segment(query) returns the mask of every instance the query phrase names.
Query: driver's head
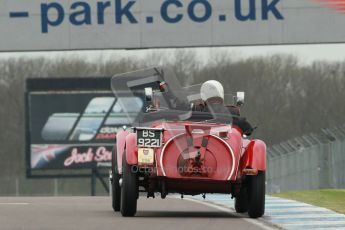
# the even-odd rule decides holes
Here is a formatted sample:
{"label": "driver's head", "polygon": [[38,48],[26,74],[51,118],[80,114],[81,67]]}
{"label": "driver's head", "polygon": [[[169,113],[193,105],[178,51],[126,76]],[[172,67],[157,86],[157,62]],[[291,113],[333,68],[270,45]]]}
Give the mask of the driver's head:
{"label": "driver's head", "polygon": [[200,90],[201,98],[204,102],[215,104],[222,104],[224,101],[224,91],[223,87],[221,83],[215,80],[210,80],[203,83]]}

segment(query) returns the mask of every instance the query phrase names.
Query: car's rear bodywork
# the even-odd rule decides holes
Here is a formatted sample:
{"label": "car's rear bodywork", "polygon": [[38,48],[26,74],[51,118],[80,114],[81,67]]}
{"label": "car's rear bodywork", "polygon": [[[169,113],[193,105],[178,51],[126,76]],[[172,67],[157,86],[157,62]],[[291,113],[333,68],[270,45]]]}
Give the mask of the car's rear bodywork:
{"label": "car's rear bodywork", "polygon": [[[262,199],[262,192],[251,194],[256,182],[252,182],[266,171],[266,147],[264,142],[259,140],[250,140],[245,138],[240,128],[231,123],[232,115],[228,110],[217,112],[209,112],[194,111],[191,106],[185,106],[189,103],[193,103],[198,100],[196,91],[188,90],[178,87],[174,77],[169,76],[169,83],[176,89],[169,89],[168,98],[163,95],[159,96],[159,103],[166,105],[161,109],[155,109],[151,111],[144,111],[132,128],[125,128],[117,134],[117,141],[113,154],[112,183],[117,197],[113,197],[113,206],[115,211],[121,210],[123,216],[131,216],[135,214],[136,208],[136,202],[130,201],[130,195],[138,197],[138,192],[145,192],[148,197],[153,197],[158,191],[163,199],[169,193],[179,193],[183,195],[193,195],[211,193],[221,193],[230,194],[237,199],[237,212],[249,212],[250,217],[258,217],[263,215],[262,200],[257,205],[253,199]],[[132,94],[144,96],[143,88],[159,88],[167,79],[160,69],[152,69],[113,77],[112,86],[115,93],[121,92],[128,87]],[[128,78],[128,85],[116,86],[116,80],[119,76]],[[264,180],[260,179],[261,186],[264,194]],[[187,102],[180,103],[180,98],[186,98]],[[157,100],[149,103],[157,104]],[[171,100],[172,96],[178,99]]]}
{"label": "car's rear bodywork", "polygon": [[[117,162],[122,162],[122,155],[126,154],[127,164],[144,168],[151,179],[161,183],[165,183],[166,192],[170,191],[185,194],[214,193],[232,193],[232,189],[236,189],[236,184],[240,183],[245,169],[251,169],[254,171],[266,171],[266,147],[263,141],[257,140],[252,140],[248,143],[243,143],[241,132],[237,129],[224,126],[211,125],[208,123],[201,123],[193,124],[186,122],[175,123],[165,122],[154,128],[162,131],[162,145],[158,148],[152,148],[154,153],[154,162],[149,164],[138,162],[138,150],[144,149],[137,146],[137,137],[136,132],[120,131],[117,135]],[[159,187],[146,188],[148,192],[152,192],[162,191]],[[118,166],[118,173],[122,172],[121,163]],[[196,162],[196,157],[200,153],[200,162]],[[221,129],[217,134],[216,128]],[[223,133],[220,138],[219,132]]]}

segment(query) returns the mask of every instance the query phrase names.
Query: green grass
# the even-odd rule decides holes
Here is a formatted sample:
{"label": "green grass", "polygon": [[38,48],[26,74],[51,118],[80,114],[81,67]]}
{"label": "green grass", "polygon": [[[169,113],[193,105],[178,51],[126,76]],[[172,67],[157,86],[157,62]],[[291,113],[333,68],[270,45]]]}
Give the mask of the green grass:
{"label": "green grass", "polygon": [[327,208],[340,213],[345,214],[345,190],[327,189],[323,189],[325,190],[315,190],[301,191],[281,193],[272,194],[272,196],[276,196],[278,197],[290,199],[306,203],[321,207]]}

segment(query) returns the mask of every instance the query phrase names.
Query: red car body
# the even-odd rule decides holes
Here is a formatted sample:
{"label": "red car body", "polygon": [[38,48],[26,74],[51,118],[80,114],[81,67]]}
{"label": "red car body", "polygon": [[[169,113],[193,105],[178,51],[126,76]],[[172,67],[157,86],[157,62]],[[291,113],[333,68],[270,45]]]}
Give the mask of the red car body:
{"label": "red car body", "polygon": [[[266,171],[266,146],[264,142],[260,140],[251,140],[243,139],[242,133],[238,127],[232,127],[225,137],[221,138],[217,133],[210,133],[208,137],[208,145],[206,151],[214,158],[216,165],[210,163],[204,166],[209,168],[216,173],[206,174],[199,174],[182,176],[177,170],[179,151],[173,146],[176,141],[181,142],[187,140],[187,129],[203,129],[207,131],[210,126],[223,126],[220,124],[214,124],[198,122],[199,123],[183,122],[164,122],[149,128],[161,128],[166,131],[163,134],[163,147],[155,149],[155,163],[150,166],[142,166],[149,169],[154,172],[150,175],[167,183],[166,187],[185,194],[204,193],[231,193],[232,189],[236,188],[235,184],[240,184],[243,174],[246,169],[253,169],[253,172],[258,171]],[[138,148],[136,145],[136,133],[131,133],[127,131],[120,131],[117,135],[117,143],[116,147],[117,151],[117,162],[122,162],[123,154],[126,154],[126,159],[128,164],[134,166],[138,166]],[[196,134],[191,136],[193,140],[194,148],[199,149],[201,148],[203,134],[202,136]],[[184,129],[172,131],[168,128],[175,124],[186,127]],[[118,172],[122,174],[122,165],[118,163]],[[188,148],[186,141],[183,147]],[[212,159],[205,159],[206,163]],[[209,183],[213,186],[204,186]]]}
{"label": "red car body", "polygon": [[[179,193],[183,195],[194,195],[210,193],[216,193],[231,194],[236,200],[236,212],[248,212],[250,217],[259,217],[264,214],[266,155],[266,146],[263,141],[255,139],[251,140],[243,135],[241,128],[233,124],[227,124],[219,122],[185,120],[181,121],[165,121],[153,121],[150,126],[139,126],[124,130],[117,133],[117,142],[114,148],[112,172],[113,206],[115,211],[121,211],[124,216],[134,216],[136,211],[136,200],[139,196],[139,192],[145,192],[148,197],[153,197],[158,191],[164,199],[168,193]],[[152,136],[159,132],[159,146],[139,146],[148,140],[138,140],[138,134],[148,136],[152,130]],[[148,158],[149,154],[152,154],[152,159]],[[143,158],[150,161],[144,162]]]}

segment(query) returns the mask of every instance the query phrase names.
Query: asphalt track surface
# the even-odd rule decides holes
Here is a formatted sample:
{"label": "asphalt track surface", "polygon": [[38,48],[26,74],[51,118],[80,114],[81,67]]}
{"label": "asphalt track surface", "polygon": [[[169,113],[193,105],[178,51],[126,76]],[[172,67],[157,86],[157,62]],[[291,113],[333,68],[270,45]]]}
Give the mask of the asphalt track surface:
{"label": "asphalt track surface", "polygon": [[224,211],[215,207],[205,205],[201,203],[173,198],[168,198],[164,200],[159,198],[153,199],[140,198],[138,202],[138,211],[136,217],[122,217],[120,213],[114,213],[111,207],[111,201],[109,197],[6,197],[0,197],[0,230],[48,230],[52,229],[63,230],[77,229],[88,230],[116,229],[123,230],[149,229],[152,230],[175,230],[186,229],[191,230],[195,229],[199,230],[226,229],[240,229],[251,230],[270,229],[270,227],[257,223],[251,219],[237,216],[235,214]]}

